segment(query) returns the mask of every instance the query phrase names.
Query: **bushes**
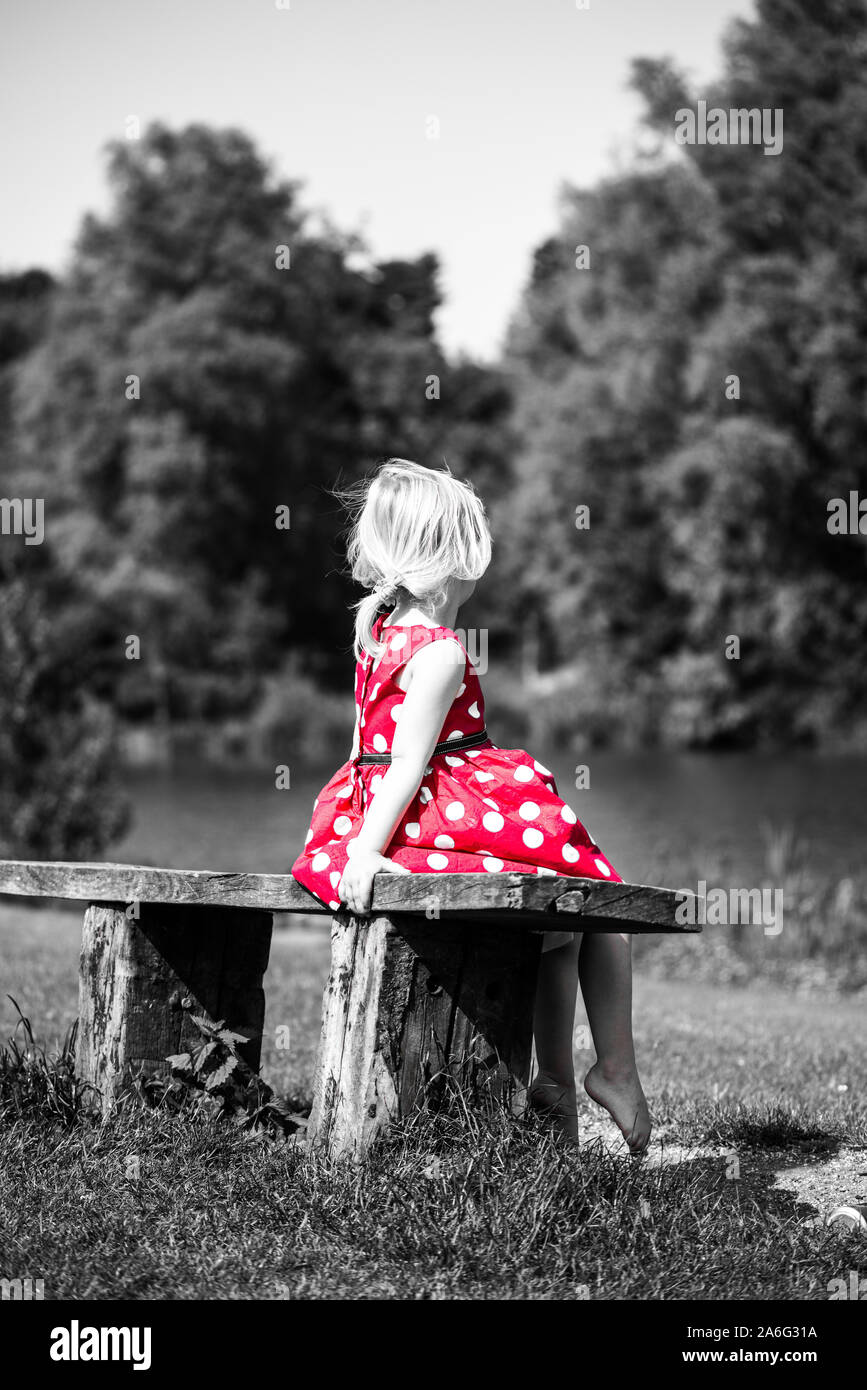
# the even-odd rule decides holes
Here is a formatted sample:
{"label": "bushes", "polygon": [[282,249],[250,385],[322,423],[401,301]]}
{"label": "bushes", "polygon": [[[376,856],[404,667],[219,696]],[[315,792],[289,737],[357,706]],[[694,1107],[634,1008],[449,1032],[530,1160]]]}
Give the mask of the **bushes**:
{"label": "bushes", "polygon": [[555,748],[578,754],[588,749],[615,746],[626,749],[652,746],[657,740],[659,729],[658,708],[662,702],[650,676],[614,688],[606,669],[591,662],[582,662],[521,681],[516,670],[499,670],[483,682],[487,727],[492,740],[501,747],[524,746],[544,762],[547,748],[551,757]]}
{"label": "bushes", "polygon": [[293,652],[277,673],[266,678],[264,694],[250,718],[247,735],[251,755],[267,761],[277,759],[286,762],[314,763],[331,760],[338,764],[350,756],[354,723],[354,708],[352,696],[331,694],[302,669],[302,660]]}
{"label": "bushes", "polygon": [[58,600],[38,584],[26,584],[20,575],[0,584],[0,856],[12,858],[95,858],[126,829],[130,812],[120,795],[115,748],[115,717],[109,705],[95,693],[89,659],[95,662],[97,648],[84,612]]}

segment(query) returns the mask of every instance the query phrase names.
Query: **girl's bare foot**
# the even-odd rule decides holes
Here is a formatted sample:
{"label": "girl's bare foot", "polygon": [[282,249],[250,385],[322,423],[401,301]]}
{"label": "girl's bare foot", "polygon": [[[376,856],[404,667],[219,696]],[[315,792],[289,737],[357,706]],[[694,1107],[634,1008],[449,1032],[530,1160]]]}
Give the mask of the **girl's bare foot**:
{"label": "girl's bare foot", "polygon": [[598,1062],[589,1069],[584,1082],[584,1088],[590,1098],[607,1110],[623,1134],[631,1153],[637,1156],[645,1151],[649,1141],[652,1125],[648,1107],[638,1076],[634,1069],[622,1076],[605,1075]]}
{"label": "girl's bare foot", "polygon": [[577,1100],[574,1080],[569,1084],[565,1084],[552,1078],[548,1073],[539,1070],[528,1092],[528,1103],[531,1108],[541,1115],[552,1121],[560,1135],[571,1144],[578,1146],[579,1140],[579,1128],[577,1114]]}

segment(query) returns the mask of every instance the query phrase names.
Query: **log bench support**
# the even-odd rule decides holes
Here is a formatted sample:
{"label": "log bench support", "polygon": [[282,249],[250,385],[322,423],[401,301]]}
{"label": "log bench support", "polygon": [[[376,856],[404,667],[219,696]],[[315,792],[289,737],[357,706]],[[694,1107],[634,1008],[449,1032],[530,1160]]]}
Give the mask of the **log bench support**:
{"label": "log bench support", "polygon": [[504,1105],[516,1113],[523,1113],[531,1063],[533,1006],[541,935],[460,921],[437,922],[410,916],[378,916],[368,921],[342,915],[333,919],[331,970],[324,994],[322,1028],[308,1141],[334,1155],[363,1151],[390,1120],[407,1116],[424,1104],[437,1106],[450,1079],[457,1082],[473,1106]]}
{"label": "log bench support", "polygon": [[192,1015],[204,1014],[212,1021],[224,1020],[231,1029],[249,1039],[237,1049],[254,1070],[259,1069],[265,1012],[263,977],[268,961],[272,929],[272,914],[243,909],[143,903],[136,906],[140,916],[128,915],[126,904],[91,903],[85,914],[79,972],[79,1019],[76,1060],[77,1073],[101,1094],[103,1111],[107,1113],[129,1085],[132,1074],[154,1075],[166,1071],[165,1058],[186,1051],[202,1040]]}
{"label": "log bench support", "polygon": [[[360,1155],[391,1119],[407,1116],[420,1105],[438,1104],[451,1078],[476,1106],[504,1105],[519,1114],[525,1102],[531,1058],[533,1005],[543,929],[558,927],[585,931],[686,933],[700,931],[693,895],[660,888],[557,876],[505,874],[377,874],[370,918],[357,919],[342,911],[332,919],[332,966],[325,991],[320,1044],[308,1136],[313,1146],[333,1155]],[[165,1072],[167,1056],[186,1051],[200,1038],[191,1016],[200,1012],[248,1039],[240,1050],[258,1071],[265,1014],[263,978],[268,961],[273,912],[322,915],[329,911],[288,875],[242,874],[105,864],[0,861],[0,893],[87,903],[81,954],[77,1070],[100,1093],[103,1111],[110,1111],[135,1072]]]}

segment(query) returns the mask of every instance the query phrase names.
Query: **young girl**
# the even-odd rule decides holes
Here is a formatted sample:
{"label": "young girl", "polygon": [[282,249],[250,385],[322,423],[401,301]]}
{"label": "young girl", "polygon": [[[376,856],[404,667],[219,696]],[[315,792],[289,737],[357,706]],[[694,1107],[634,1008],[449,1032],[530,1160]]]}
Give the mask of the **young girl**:
{"label": "young girl", "polygon": [[[318,795],[305,847],[292,868],[293,876],[333,910],[344,906],[359,916],[369,912],[374,874],[381,872],[455,872],[564,874],[622,882],[571,808],[558,797],[553,775],[524,750],[498,748],[486,734],[483,695],[468,653],[452,630],[459,611],[490,563],[491,541],[483,506],[471,487],[446,471],[431,470],[404,459],[389,459],[357,496],[348,551],[353,577],[371,592],[355,606],[356,720],[352,754]],[[598,1059],[583,1082],[590,1097],[609,1111],[635,1154],[646,1148],[652,1124],[636,1068],[631,1027],[631,936],[545,931],[533,1022],[538,1071],[530,1091],[531,1104],[549,1114],[568,1138],[577,1143],[578,1129],[572,1039],[579,977]]]}

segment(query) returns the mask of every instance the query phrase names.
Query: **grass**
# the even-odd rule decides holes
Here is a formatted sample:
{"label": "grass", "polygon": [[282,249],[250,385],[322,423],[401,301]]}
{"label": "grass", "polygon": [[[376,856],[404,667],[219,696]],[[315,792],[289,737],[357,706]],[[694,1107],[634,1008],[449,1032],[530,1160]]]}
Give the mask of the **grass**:
{"label": "grass", "polygon": [[70,1027],[58,1052],[51,1056],[36,1042],[30,1020],[22,1014],[15,999],[10,996],[10,1001],[19,1017],[15,1032],[0,1052],[0,1118],[7,1122],[33,1115],[69,1128],[77,1123],[83,1107],[82,1102],[91,1088],[79,1081],[75,1071],[75,1049],[77,1022]]}
{"label": "grass", "polygon": [[[69,1111],[68,1022],[75,1015],[79,914],[4,908],[0,941],[0,987],[14,994],[26,1015],[51,1022],[41,1039],[18,1029],[17,1056],[0,1075],[0,1276],[44,1278],[47,1297],[90,1299],[704,1299],[826,1299],[829,1282],[863,1266],[863,1237],[808,1223],[818,1210],[787,1183],[784,1170],[794,1162],[819,1164],[845,1147],[867,1146],[867,1056],[863,1010],[855,999],[802,996],[763,985],[742,988],[637,974],[635,1038],[662,1148],[658,1161],[638,1163],[611,1153],[591,1136],[611,1129],[588,1104],[585,1144],[577,1154],[561,1151],[539,1125],[500,1115],[485,1123],[464,1114],[421,1115],[398,1125],[360,1165],[311,1157],[290,1137],[235,1128],[203,1110],[131,1103],[105,1125]],[[322,990],[328,966],[328,932],[319,924],[276,932],[269,973],[263,1076],[277,1092],[309,1103]],[[3,1100],[19,1081],[28,1100],[13,1113]],[[13,1030],[19,1017],[4,997],[2,1032]],[[727,1178],[727,1153],[739,1156],[740,1179]],[[581,1076],[593,1053],[576,1051],[576,1069]],[[52,1105],[49,1074],[65,1079]]]}
{"label": "grass", "polygon": [[561,1153],[538,1130],[512,1122],[473,1130],[440,1116],[397,1127],[362,1165],[316,1161],[286,1142],[254,1141],[208,1120],[196,1124],[158,1112],[139,1112],[106,1127],[67,1132],[31,1119],[2,1132],[5,1269],[45,1279],[47,1296],[119,1299],[283,1298],[654,1299],[826,1298],[827,1284],[864,1257],[858,1238],[804,1225],[805,1209],[783,1192],[728,1182],[720,1160],[686,1159],[673,1166],[655,1168],[614,1158],[596,1144],[575,1155]]}

